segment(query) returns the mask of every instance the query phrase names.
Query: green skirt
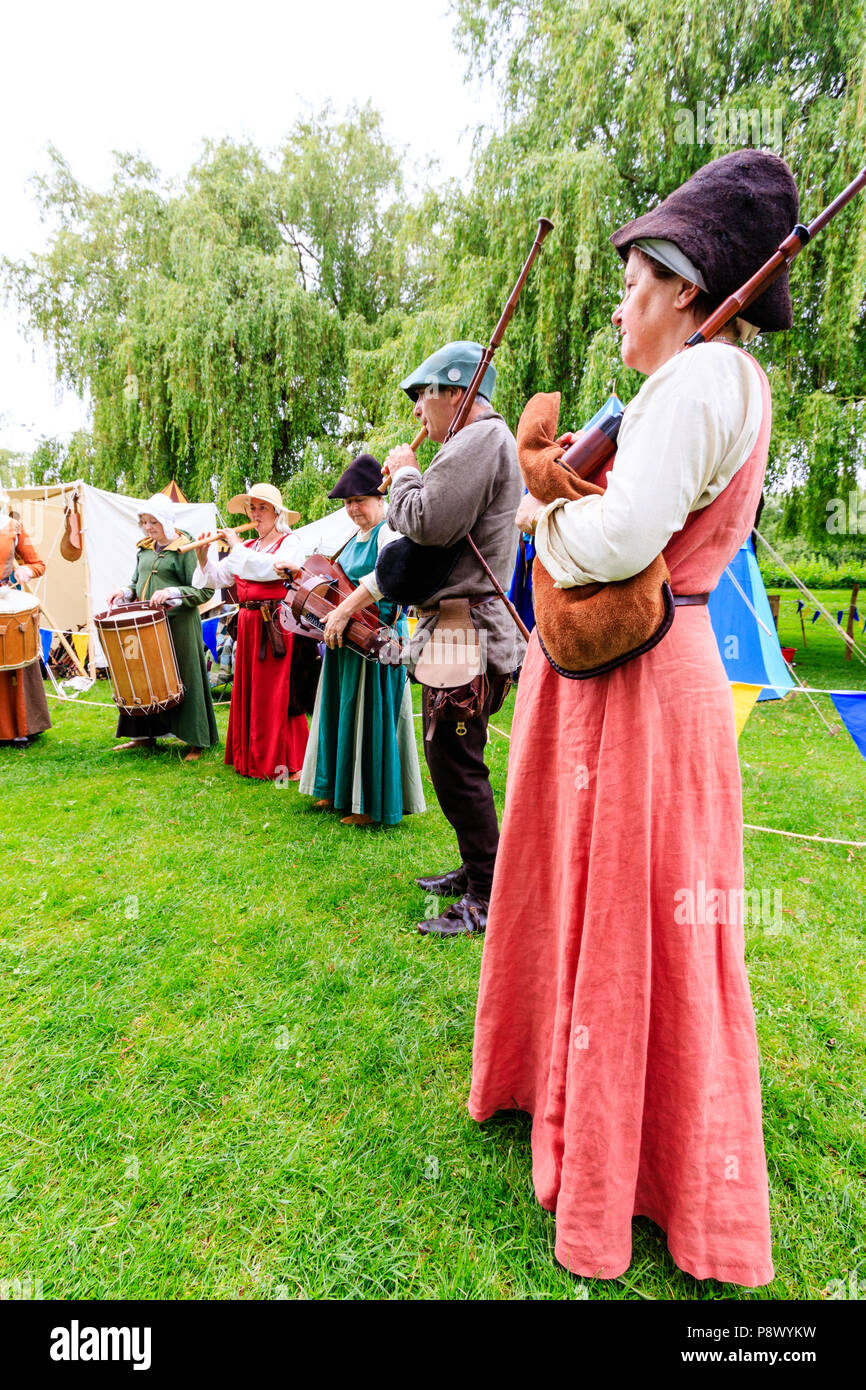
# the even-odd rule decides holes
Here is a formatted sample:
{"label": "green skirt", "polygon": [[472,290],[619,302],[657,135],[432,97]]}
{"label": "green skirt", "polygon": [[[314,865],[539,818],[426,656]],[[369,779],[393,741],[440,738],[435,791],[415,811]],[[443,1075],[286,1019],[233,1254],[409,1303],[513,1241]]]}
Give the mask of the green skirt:
{"label": "green skirt", "polygon": [[346,647],[326,651],[300,787],[301,792],[332,801],[337,811],[368,814],[374,822],[389,825],[398,823],[403,815],[425,810],[413,725],[411,695],[405,668],[367,661]]}

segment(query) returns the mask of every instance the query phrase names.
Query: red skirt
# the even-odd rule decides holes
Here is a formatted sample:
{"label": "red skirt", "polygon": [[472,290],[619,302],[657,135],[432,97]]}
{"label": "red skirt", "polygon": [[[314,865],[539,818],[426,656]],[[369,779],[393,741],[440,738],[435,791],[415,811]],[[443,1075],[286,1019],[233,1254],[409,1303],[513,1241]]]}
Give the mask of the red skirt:
{"label": "red skirt", "polygon": [[242,775],[265,780],[291,776],[302,768],[308,737],[307,717],[303,714],[288,715],[293,637],[285,633],[285,656],[277,658],[266,641],[263,659],[259,659],[263,620],[257,609],[241,609],[238,614],[234,676],[224,761]]}

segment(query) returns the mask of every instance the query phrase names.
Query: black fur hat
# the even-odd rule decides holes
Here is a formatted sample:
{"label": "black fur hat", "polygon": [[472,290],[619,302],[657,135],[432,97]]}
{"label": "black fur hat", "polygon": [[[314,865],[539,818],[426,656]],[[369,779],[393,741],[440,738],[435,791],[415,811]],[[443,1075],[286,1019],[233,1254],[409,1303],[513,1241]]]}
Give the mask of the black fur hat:
{"label": "black fur hat", "polygon": [[383,480],[381,466],[373,456],[367,453],[363,453],[356,457],[343,473],[334,487],[328,494],[330,498],[342,498],[378,495]]}
{"label": "black fur hat", "polygon": [[[711,297],[720,301],[739,288],[773,253],[799,220],[799,191],[786,161],[769,152],[746,148],[731,153],[705,165],[650,212],[618,229],[609,239],[625,261],[633,243],[642,238],[660,238],[674,243],[702,274]],[[743,313],[742,317],[765,332],[791,328],[792,309],[787,269]]]}

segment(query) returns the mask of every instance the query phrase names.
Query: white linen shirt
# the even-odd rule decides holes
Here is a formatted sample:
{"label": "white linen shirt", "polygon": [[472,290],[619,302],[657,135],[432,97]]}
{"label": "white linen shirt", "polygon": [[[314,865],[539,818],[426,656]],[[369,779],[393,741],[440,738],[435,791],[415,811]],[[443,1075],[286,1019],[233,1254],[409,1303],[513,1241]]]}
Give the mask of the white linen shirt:
{"label": "white linen shirt", "polygon": [[619,431],[617,452],[604,493],[573,500],[559,499],[546,506],[535,527],[535,551],[558,588],[624,580],[644,570],[683,526],[689,514],[710,505],[754,450],[762,421],[762,390],[758,370],[745,353],[723,343],[709,343],[681,351],[653,373],[627,408]]}
{"label": "white linen shirt", "polygon": [[192,580],[193,587],[225,588],[231,586],[237,577],[250,582],[267,583],[285,577],[276,571],[273,562],[276,558],[288,560],[293,568],[300,568],[305,558],[304,550],[300,542],[292,533],[283,536],[281,544],[276,551],[260,550],[240,543],[221,559],[218,558],[216,541],[209,546],[205,566],[197,565]]}

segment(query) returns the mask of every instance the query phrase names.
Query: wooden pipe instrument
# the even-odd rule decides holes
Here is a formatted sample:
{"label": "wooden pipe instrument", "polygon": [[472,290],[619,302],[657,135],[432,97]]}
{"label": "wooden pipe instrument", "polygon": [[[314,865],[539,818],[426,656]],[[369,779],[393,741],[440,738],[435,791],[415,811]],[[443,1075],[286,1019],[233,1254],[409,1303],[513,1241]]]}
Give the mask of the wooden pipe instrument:
{"label": "wooden pipe instrument", "polygon": [[[412,441],[409,446],[414,454],[417,450],[427,437],[427,428],[424,424],[416,436]],[[390,484],[390,476],[384,479],[377,491],[381,494],[387,493]]]}
{"label": "wooden pipe instrument", "polygon": [[[185,553],[204,545],[208,545],[220,539],[220,533],[218,532],[187,543],[177,547],[175,553]],[[237,534],[255,527],[257,523],[250,521],[237,527],[229,528],[222,528],[233,530]]]}
{"label": "wooden pipe instrument", "polygon": [[[448,442],[467,422],[485,374],[502,339],[515,310],[518,299],[533,263],[546,237],[553,228],[553,222],[541,216],[538,220],[536,235],[526,260],[499,319],[488,346],[483,352],[472,378],[458,406],[450,425],[444,442]],[[409,446],[414,453],[427,435],[425,425]],[[391,483],[388,476],[379,488],[379,492],[386,492]]]}

